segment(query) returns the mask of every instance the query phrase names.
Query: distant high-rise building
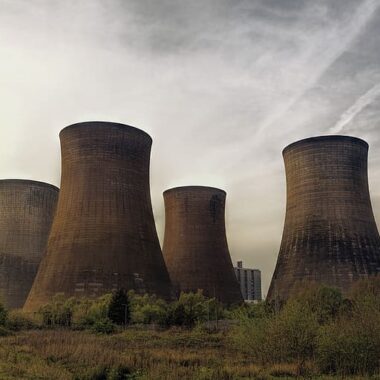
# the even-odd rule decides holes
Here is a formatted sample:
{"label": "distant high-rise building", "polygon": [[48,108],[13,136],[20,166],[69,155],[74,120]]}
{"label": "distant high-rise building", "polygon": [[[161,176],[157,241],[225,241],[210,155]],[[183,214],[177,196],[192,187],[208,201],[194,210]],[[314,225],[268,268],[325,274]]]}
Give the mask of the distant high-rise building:
{"label": "distant high-rise building", "polygon": [[234,267],[236,277],[240,285],[241,292],[243,297],[245,301],[262,301],[261,280],[261,270],[255,269],[243,268],[243,264],[242,260],[237,262],[237,267]]}

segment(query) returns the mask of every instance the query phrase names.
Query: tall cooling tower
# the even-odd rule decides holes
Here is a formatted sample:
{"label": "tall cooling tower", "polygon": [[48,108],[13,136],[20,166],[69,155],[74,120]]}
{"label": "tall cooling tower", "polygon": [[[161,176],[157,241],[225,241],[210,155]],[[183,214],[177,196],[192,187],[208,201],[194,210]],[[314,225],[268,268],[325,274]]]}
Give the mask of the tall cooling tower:
{"label": "tall cooling tower", "polygon": [[282,241],[277,263],[267,298],[285,300],[304,282],[314,282],[336,287],[346,293],[355,280],[379,273],[380,269],[380,240],[371,205],[368,184],[367,168],[368,144],[361,139],[345,136],[323,136],[298,141],[285,148],[283,152],[287,181],[287,209]]}
{"label": "tall cooling tower", "polygon": [[215,188],[198,186],[190,186],[170,189],[164,192],[166,222],[163,249],[165,261],[173,284],[182,291],[195,291],[202,289],[205,295],[216,298],[226,304],[241,302],[242,298],[239,285],[235,276],[228,248],[225,227],[225,206],[226,192]]}
{"label": "tall cooling tower", "polygon": [[105,122],[85,122],[71,125],[63,129],[60,134],[62,157],[62,166],[61,189],[56,214],[48,242],[47,253],[42,262],[32,289],[25,306],[26,311],[36,310],[56,293],[62,293],[66,296],[80,296],[95,297],[112,291],[118,288],[134,289],[139,293],[151,293],[166,298],[170,297],[171,287],[158,239],[151,204],[149,177],[150,152],[152,141],[149,135],[142,131],[133,127],[121,124]]}
{"label": "tall cooling tower", "polygon": [[23,306],[35,278],[41,258],[45,251],[48,237],[56,207],[59,190],[55,186],[37,181],[8,179],[9,180],[0,180],[0,301],[8,308],[19,308]]}

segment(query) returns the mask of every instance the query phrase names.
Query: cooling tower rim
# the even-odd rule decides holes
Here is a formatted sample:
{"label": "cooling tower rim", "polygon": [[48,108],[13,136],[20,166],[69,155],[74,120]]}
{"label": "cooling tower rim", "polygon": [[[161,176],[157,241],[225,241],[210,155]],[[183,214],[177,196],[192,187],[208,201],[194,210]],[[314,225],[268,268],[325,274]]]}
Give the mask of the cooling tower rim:
{"label": "cooling tower rim", "polygon": [[40,181],[25,179],[0,179],[0,185],[5,183],[6,184],[17,184],[34,185],[40,187],[44,187],[51,188],[57,191],[59,191],[59,188],[56,186],[52,184]]}
{"label": "cooling tower rim", "polygon": [[134,127],[130,125],[114,122],[104,121],[87,121],[83,122],[80,122],[69,125],[65,127],[60,131],[59,135],[61,138],[61,135],[69,130],[73,129],[77,129],[81,127],[87,127],[91,125],[104,126],[112,127],[117,129],[124,130],[128,129],[134,132],[144,136],[147,137],[152,143],[152,137],[146,132],[138,128]]}
{"label": "cooling tower rim", "polygon": [[226,191],[223,190],[219,188],[208,186],[194,185],[191,185],[187,186],[180,186],[171,188],[164,191],[163,194],[164,196],[168,194],[168,193],[177,192],[195,191],[202,190],[207,190],[217,192],[215,191],[220,192],[226,195],[227,194]]}
{"label": "cooling tower rim", "polygon": [[311,142],[335,141],[348,141],[361,144],[365,146],[368,150],[369,145],[366,141],[360,138],[344,135],[321,135],[323,136],[319,136],[311,137],[299,140],[288,145],[283,149],[282,153],[283,155],[290,150],[300,145],[307,144]]}

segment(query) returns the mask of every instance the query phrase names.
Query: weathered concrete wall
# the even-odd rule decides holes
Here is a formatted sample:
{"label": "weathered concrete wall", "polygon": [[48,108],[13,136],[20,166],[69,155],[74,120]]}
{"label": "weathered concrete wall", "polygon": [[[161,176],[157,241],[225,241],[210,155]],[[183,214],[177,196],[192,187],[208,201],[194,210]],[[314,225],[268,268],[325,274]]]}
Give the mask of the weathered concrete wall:
{"label": "weathered concrete wall", "polygon": [[40,182],[27,180],[15,180],[0,180],[0,300],[8,308],[19,308],[23,306],[35,278],[41,258],[45,251],[48,237],[57,203],[59,189],[52,185]]}
{"label": "weathered concrete wall", "polygon": [[149,292],[168,299],[171,293],[169,276],[165,265],[157,236],[151,203],[149,180],[149,170],[150,154],[152,140],[148,134],[135,128],[121,124],[101,122],[89,122],[71,125],[60,132],[62,155],[62,169],[61,188],[56,215],[48,243],[47,254],[42,262],[32,289],[25,306],[25,310],[34,310],[58,292],[62,292],[67,296],[84,296],[95,297],[118,288],[133,289],[140,293]]}
{"label": "weathered concrete wall", "polygon": [[346,136],[323,136],[299,141],[286,147],[283,152],[287,181],[287,209],[283,236],[277,263],[268,295],[268,299],[287,299],[300,281],[323,283],[341,289],[345,294],[353,282],[359,278],[379,273],[380,269],[380,240],[372,210],[369,193],[367,171],[368,144],[363,140]]}
{"label": "weathered concrete wall", "polygon": [[163,249],[165,261],[173,284],[182,291],[196,291],[202,288],[205,295],[214,297],[227,304],[242,302],[242,297],[239,285],[235,276],[228,248],[225,230],[225,205],[226,193],[220,189],[198,186],[190,186],[170,189],[164,192],[166,222]]}

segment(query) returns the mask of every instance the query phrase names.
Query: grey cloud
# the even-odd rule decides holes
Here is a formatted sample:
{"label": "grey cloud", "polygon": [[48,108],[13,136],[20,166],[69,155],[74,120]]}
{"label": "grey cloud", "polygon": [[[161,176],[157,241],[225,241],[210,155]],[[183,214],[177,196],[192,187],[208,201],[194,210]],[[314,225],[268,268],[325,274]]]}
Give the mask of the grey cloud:
{"label": "grey cloud", "polygon": [[[0,95],[3,108],[0,117],[0,177],[26,177],[59,183],[59,130],[69,123],[97,119],[125,122],[147,130],[154,138],[151,166],[152,199],[161,238],[164,222],[162,191],[169,187],[188,184],[204,184],[227,189],[228,236],[233,260],[241,258],[250,266],[262,268],[265,287],[269,284],[281,238],[285,207],[285,177],[281,153],[283,147],[297,139],[327,132],[358,99],[380,81],[379,0],[308,1],[304,0],[149,0],[93,0],[56,2],[45,0],[0,0]],[[345,125],[344,132],[365,138],[370,144],[370,177],[376,215],[380,217],[380,169],[379,99],[374,99],[373,103],[366,105]]]}

